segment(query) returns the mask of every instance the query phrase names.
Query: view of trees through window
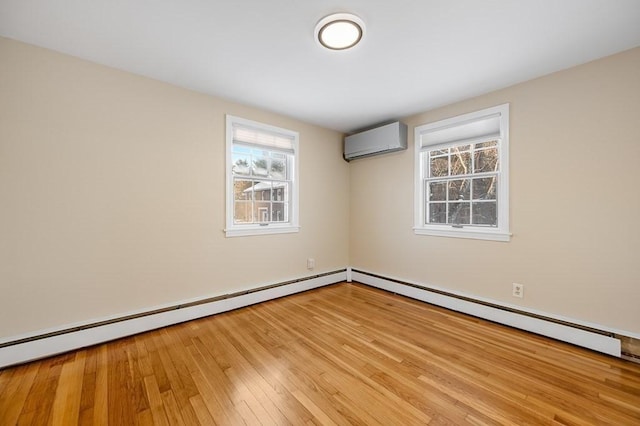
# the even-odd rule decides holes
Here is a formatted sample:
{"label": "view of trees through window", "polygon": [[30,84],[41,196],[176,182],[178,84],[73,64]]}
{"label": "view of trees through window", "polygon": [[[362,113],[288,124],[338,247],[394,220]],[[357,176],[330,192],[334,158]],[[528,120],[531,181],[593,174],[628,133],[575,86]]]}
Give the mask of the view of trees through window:
{"label": "view of trees through window", "polygon": [[234,223],[241,224],[280,222],[289,222],[289,203],[290,183],[288,179],[290,173],[288,155],[284,153],[235,144],[232,151],[233,161],[232,171],[233,177],[234,203]]}
{"label": "view of trees through window", "polygon": [[499,170],[499,149],[497,140],[479,143],[459,145],[427,151],[423,154],[424,167],[428,172],[424,183],[426,207],[425,224],[436,224],[489,226],[496,227],[498,222],[497,211],[497,177]]}

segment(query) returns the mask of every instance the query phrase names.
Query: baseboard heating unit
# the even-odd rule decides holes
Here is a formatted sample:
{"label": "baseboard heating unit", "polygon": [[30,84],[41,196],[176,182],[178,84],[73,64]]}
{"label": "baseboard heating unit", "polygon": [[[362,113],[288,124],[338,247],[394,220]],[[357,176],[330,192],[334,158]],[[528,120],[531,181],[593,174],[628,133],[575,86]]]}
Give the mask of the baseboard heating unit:
{"label": "baseboard heating unit", "polygon": [[621,357],[621,341],[615,337],[615,333],[544,314],[513,307],[504,306],[495,302],[484,300],[470,296],[408,282],[356,269],[349,269],[347,273],[348,279],[364,284],[452,310],[548,337],[617,357]]}

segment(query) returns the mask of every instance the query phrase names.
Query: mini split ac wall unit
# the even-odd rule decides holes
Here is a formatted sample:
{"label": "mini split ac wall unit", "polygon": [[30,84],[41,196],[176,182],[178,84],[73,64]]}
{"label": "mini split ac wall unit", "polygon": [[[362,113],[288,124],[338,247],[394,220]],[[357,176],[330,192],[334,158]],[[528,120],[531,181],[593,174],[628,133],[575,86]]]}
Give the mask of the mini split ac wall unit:
{"label": "mini split ac wall unit", "polygon": [[344,141],[344,160],[349,161],[361,158],[376,155],[407,149],[407,125],[398,121],[392,123],[354,134],[346,137]]}

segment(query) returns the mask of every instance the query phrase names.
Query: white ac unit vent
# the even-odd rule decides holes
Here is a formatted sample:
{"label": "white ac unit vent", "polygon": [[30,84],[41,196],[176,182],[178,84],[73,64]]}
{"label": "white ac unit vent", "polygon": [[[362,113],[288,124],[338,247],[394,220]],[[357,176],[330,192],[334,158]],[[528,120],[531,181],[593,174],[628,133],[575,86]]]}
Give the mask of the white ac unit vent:
{"label": "white ac unit vent", "polygon": [[407,125],[398,121],[348,136],[344,140],[344,159],[350,161],[355,159],[407,149]]}

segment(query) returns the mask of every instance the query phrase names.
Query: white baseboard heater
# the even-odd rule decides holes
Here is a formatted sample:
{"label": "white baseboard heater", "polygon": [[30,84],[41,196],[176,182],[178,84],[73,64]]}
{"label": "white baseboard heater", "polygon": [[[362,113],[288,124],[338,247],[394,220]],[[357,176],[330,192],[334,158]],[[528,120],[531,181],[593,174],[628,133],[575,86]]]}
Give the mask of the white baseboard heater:
{"label": "white baseboard heater", "polygon": [[[621,358],[621,338],[634,340],[640,337],[626,332],[620,336],[617,332],[579,324],[572,321],[510,307],[437,288],[429,287],[356,269],[339,270],[209,298],[169,305],[112,318],[96,320],[81,324],[44,331],[30,335],[16,336],[0,341],[0,368],[11,366],[159,328],[232,310],[308,290],[345,281],[354,281],[456,311],[545,336]],[[623,358],[638,362],[632,355],[622,352]]]}
{"label": "white baseboard heater", "polygon": [[427,287],[355,269],[348,269],[347,276],[351,280],[445,308],[552,338],[613,356],[621,357],[621,341],[614,337],[614,333],[542,315],[503,306],[497,303],[488,302],[434,288]]}
{"label": "white baseboard heater", "polygon": [[247,290],[203,299],[159,307],[114,318],[93,320],[81,325],[75,325],[24,336],[16,336],[0,342],[0,368],[23,363],[74,350],[159,328],[232,310],[293,294],[336,283],[346,280],[346,270],[339,270]]}

